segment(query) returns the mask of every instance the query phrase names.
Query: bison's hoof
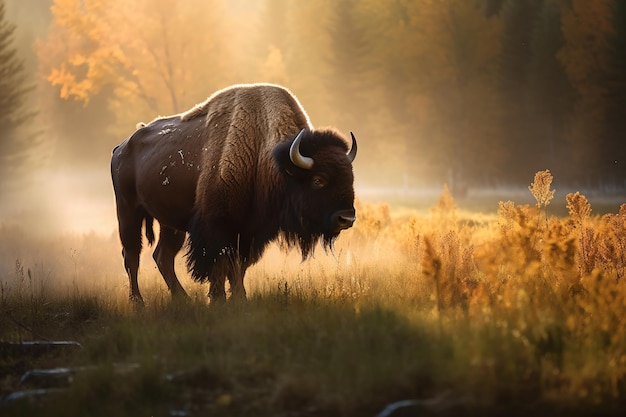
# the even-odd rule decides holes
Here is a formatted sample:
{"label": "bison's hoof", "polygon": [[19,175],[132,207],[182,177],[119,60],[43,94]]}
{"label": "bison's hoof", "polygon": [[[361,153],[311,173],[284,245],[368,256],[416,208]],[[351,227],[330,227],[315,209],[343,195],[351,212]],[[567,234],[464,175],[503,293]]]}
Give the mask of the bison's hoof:
{"label": "bison's hoof", "polygon": [[133,306],[138,307],[144,307],[144,301],[141,295],[139,294],[130,294],[129,299]]}

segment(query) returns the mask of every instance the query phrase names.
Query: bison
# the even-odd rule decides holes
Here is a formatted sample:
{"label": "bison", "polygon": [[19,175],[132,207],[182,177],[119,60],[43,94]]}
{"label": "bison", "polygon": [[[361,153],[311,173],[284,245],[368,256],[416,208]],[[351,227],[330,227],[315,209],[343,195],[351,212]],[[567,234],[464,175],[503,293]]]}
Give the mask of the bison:
{"label": "bison", "polygon": [[312,253],[318,240],[329,249],[341,231],[352,226],[355,221],[353,174],[352,164],[357,152],[357,141],[351,133],[351,148],[342,135],[332,128],[314,129],[296,97],[283,87],[264,84],[235,86],[219,91],[187,112],[169,117],[160,117],[147,124],[139,124],[136,131],[112,151],[111,169],[124,265],[130,281],[130,299],[143,304],[137,279],[144,223],[147,240],[152,245],[155,239],[153,228],[154,218],[160,223],[159,239],[153,257],[173,297],[187,295],[177,278],[174,268],[174,258],[183,247],[187,235],[187,266],[194,280],[210,283],[209,296],[211,301],[226,299],[225,280],[229,280],[232,298],[246,299],[243,279],[247,268],[258,261],[269,242],[279,239],[289,247],[299,247],[305,260]]}

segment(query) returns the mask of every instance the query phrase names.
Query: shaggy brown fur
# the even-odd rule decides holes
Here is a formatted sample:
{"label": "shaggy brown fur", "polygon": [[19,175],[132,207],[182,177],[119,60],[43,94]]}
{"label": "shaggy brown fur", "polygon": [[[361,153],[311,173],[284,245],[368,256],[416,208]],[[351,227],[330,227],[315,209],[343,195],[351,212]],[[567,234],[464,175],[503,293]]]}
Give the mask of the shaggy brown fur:
{"label": "shaggy brown fur", "polygon": [[[224,279],[228,276],[233,295],[245,297],[243,278],[246,268],[258,260],[268,242],[282,234],[289,243],[301,246],[304,257],[311,252],[315,241],[321,238],[329,245],[342,229],[350,226],[354,220],[352,160],[346,155],[348,147],[344,138],[333,130],[315,131],[296,97],[282,87],[264,84],[235,86],[215,93],[207,101],[180,115],[156,119],[138,130],[114,150],[111,165],[125,265],[129,274],[131,298],[141,300],[136,278],[141,246],[141,228],[144,221],[148,227],[155,217],[161,224],[161,232],[154,256],[158,266],[173,294],[185,294],[173,270],[173,258],[183,245],[185,232],[189,233],[188,265],[195,280],[211,282],[211,298],[224,298]],[[313,168],[308,170],[297,167],[289,157],[289,149],[296,135],[303,130],[300,151],[315,160]],[[327,184],[321,188],[311,186],[321,178]]]}

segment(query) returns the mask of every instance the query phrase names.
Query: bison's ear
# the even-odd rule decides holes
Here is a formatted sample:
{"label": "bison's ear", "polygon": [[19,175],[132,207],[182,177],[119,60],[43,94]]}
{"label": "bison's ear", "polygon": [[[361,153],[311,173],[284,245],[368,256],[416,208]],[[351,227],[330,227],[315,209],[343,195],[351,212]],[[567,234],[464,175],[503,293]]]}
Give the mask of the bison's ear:
{"label": "bison's ear", "polygon": [[285,172],[289,175],[294,176],[300,173],[306,177],[306,171],[310,171],[316,162],[310,156],[306,156],[301,153],[301,145],[302,141],[305,137],[309,136],[311,132],[307,129],[303,128],[294,139],[280,143],[275,147],[273,152],[275,160],[276,160],[281,171]]}
{"label": "bison's ear", "polygon": [[290,157],[290,153],[291,141],[283,142],[275,146],[272,153],[277,165],[281,172],[291,176],[298,170],[296,166],[292,163]]}
{"label": "bison's ear", "polygon": [[289,157],[289,146],[292,144],[289,142],[282,142],[275,146],[273,152],[272,150],[272,155],[281,172],[292,175],[293,169],[293,165]]}

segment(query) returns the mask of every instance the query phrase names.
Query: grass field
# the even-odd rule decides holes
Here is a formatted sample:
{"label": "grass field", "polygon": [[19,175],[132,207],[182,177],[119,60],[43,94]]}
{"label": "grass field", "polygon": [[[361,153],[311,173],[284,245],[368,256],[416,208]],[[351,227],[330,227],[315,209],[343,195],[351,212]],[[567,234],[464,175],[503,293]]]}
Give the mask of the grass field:
{"label": "grass field", "polygon": [[[358,223],[339,238],[333,255],[318,250],[314,259],[302,263],[297,252],[284,253],[274,245],[246,276],[249,302],[207,306],[206,287],[192,283],[184,272],[184,260],[179,260],[180,281],[192,296],[192,303],[173,303],[148,253],[143,254],[140,281],[147,307],[135,310],[127,301],[128,289],[116,233],[33,238],[17,227],[0,226],[0,378],[0,415],[95,416],[375,416],[391,403],[413,399],[411,406],[388,415],[623,415],[626,405],[626,204],[612,214],[595,215],[583,194],[567,194],[565,216],[553,216],[546,210],[554,205],[549,173],[538,173],[529,194],[536,204],[501,203],[488,215],[461,210],[446,189],[429,211],[398,210],[383,204],[358,204]],[[24,351],[8,343],[34,340],[72,340],[82,345]],[[56,376],[19,380],[30,369],[71,368]],[[14,392],[46,388],[48,392],[29,400],[7,400]]]}

